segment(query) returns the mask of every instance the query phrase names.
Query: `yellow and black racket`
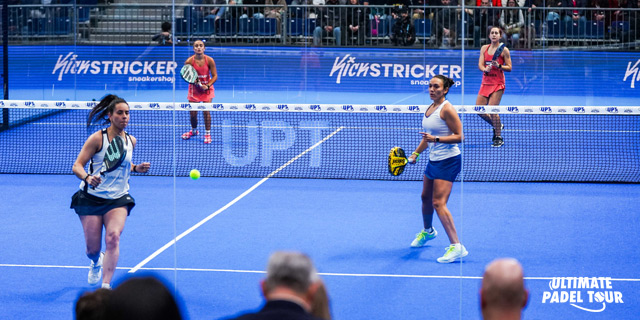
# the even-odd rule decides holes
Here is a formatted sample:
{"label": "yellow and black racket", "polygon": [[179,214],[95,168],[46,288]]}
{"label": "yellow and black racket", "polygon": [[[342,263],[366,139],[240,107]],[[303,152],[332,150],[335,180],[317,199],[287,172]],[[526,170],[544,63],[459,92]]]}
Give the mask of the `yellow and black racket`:
{"label": "yellow and black racket", "polygon": [[390,174],[394,176],[400,176],[403,172],[405,167],[409,162],[404,151],[401,147],[394,147],[389,151],[388,162],[388,169]]}

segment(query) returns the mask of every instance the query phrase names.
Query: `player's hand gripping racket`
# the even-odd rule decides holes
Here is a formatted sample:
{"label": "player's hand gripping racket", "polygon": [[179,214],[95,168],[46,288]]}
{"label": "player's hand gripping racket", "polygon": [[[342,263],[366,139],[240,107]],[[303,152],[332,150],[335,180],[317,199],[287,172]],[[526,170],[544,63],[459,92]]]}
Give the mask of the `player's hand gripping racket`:
{"label": "player's hand gripping racket", "polygon": [[[491,63],[492,64],[497,61],[499,57],[503,51],[505,47],[505,45],[504,43],[500,43],[500,44],[494,53],[492,58]],[[485,74],[487,74],[490,72],[486,72],[485,70]]]}
{"label": "player's hand gripping racket", "polygon": [[408,163],[415,164],[415,162],[409,162],[403,149],[399,147],[393,147],[390,151],[388,158],[388,169],[390,174],[394,176],[400,176],[403,172],[405,167]]}
{"label": "player's hand gripping racket", "polygon": [[[117,169],[123,162],[126,157],[127,153],[126,149],[124,145],[124,141],[121,136],[115,136],[107,147],[100,172],[101,177],[106,173],[111,172]],[[91,189],[96,189],[93,185]]]}
{"label": "player's hand gripping racket", "polygon": [[180,74],[181,76],[187,83],[194,84],[198,81],[198,76],[197,72],[194,67],[190,64],[185,64],[181,69]]}

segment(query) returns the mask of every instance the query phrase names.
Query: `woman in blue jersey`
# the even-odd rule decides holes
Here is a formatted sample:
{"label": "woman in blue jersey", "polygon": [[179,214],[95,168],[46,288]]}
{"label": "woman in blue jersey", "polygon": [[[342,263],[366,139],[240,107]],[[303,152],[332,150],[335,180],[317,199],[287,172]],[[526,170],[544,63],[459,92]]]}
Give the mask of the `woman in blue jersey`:
{"label": "woman in blue jersey", "polygon": [[[91,110],[87,122],[88,127],[93,122],[99,120],[105,120],[109,127],[91,134],[84,144],[73,166],[73,172],[81,181],[80,190],[73,195],[71,206],[79,216],[83,228],[86,245],[86,253],[91,261],[88,277],[89,284],[97,285],[102,275],[102,288],[109,288],[119,257],[119,240],[127,217],[135,204],[135,200],[128,194],[130,172],[146,173],[150,167],[150,163],[146,162],[135,165],[131,162],[132,152],[136,144],[136,139],[125,131],[129,118],[129,106],[125,100],[114,95],[107,95]],[[113,171],[101,175],[100,172],[107,147],[114,136],[121,136],[125,142],[126,157],[121,166]],[[103,225],[105,230],[105,239],[106,251],[101,253],[102,235]],[[90,161],[88,173],[85,169],[85,165]]]}
{"label": "woman in blue jersey", "polygon": [[464,246],[460,243],[451,213],[446,206],[452,189],[453,183],[461,169],[461,153],[458,145],[463,139],[462,123],[455,109],[445,98],[454,81],[442,75],[438,75],[430,80],[429,87],[430,97],[433,101],[422,118],[423,133],[421,131],[422,139],[418,146],[409,158],[410,163],[414,163],[422,152],[429,148],[429,160],[423,178],[423,188],[421,196],[424,229],[419,233],[411,244],[411,247],[421,247],[438,235],[432,225],[433,211],[435,210],[448,236],[450,243],[444,255],[436,260],[441,263],[449,263],[465,257],[468,253]]}

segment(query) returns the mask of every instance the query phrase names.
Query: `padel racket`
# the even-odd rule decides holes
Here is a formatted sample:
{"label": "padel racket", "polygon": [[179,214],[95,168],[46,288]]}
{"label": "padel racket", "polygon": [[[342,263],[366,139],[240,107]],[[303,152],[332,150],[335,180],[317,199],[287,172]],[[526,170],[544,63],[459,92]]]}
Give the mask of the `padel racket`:
{"label": "padel racket", "polygon": [[[504,43],[500,43],[500,44],[494,53],[491,61],[490,64],[493,64],[493,62],[497,61],[499,57],[503,51],[505,47],[505,45]],[[485,72],[485,74],[488,74],[488,72]]]}
{"label": "padel racket", "polygon": [[388,169],[390,174],[394,176],[400,176],[403,172],[405,167],[409,162],[407,158],[403,149],[399,147],[393,147],[390,151],[388,158]]}
{"label": "padel racket", "polygon": [[[100,172],[101,177],[106,173],[111,172],[117,169],[123,162],[127,154],[122,137],[118,136],[115,136],[107,147]],[[90,188],[95,189],[93,186]]]}
{"label": "padel racket", "polygon": [[195,84],[198,80],[198,76],[197,72],[193,66],[189,64],[185,64],[181,69],[180,74],[183,79],[187,82],[191,84]]}
{"label": "padel racket", "polygon": [[107,148],[104,158],[102,167],[99,174],[103,175],[106,173],[111,172],[118,168],[124,160],[127,154],[124,144],[124,142],[121,136],[115,136]]}

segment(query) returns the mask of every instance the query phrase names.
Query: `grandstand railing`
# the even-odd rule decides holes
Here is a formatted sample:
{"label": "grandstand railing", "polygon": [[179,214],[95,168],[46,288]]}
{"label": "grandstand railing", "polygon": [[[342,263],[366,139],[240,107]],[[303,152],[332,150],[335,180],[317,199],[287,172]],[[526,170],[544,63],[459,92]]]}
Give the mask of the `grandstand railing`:
{"label": "grandstand railing", "polygon": [[[285,7],[232,5],[221,7],[213,5],[175,6],[165,4],[70,5],[31,5],[9,6],[8,33],[10,44],[106,44],[153,45],[152,37],[160,31],[161,24],[166,21],[171,22],[177,45],[189,45],[194,38],[227,45],[263,44],[278,45],[313,45],[314,31],[318,37],[315,45],[326,46],[370,46],[392,46],[393,26],[398,16],[398,8],[391,6],[362,6],[342,5],[336,6],[290,5]],[[510,14],[520,10],[525,18],[519,24],[517,32],[506,34],[503,40],[512,48],[525,49],[556,48],[598,49],[635,48],[640,47],[640,9],[602,8],[581,8],[579,18],[572,19],[572,8],[499,8],[442,6],[434,7],[410,7],[409,12],[416,34],[415,48],[456,48],[465,47],[476,48],[487,43],[487,29],[494,24],[506,29],[509,21],[501,25],[499,17],[519,16]],[[341,42],[331,35],[319,32],[325,24],[328,10],[341,16]],[[352,15],[364,14],[363,38],[361,42],[356,35],[345,35],[347,15]],[[478,19],[479,12],[486,9],[494,10],[497,16],[493,22]],[[442,30],[446,27],[450,34],[442,36]],[[519,39],[513,42],[515,33]]]}

